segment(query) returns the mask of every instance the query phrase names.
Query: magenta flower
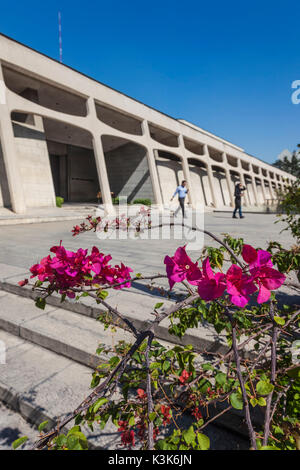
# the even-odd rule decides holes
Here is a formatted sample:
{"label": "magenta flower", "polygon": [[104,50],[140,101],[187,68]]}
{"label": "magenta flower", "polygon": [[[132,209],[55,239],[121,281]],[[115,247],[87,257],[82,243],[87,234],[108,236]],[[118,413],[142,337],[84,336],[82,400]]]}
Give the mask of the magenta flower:
{"label": "magenta flower", "polygon": [[237,306],[242,308],[248,303],[250,299],[249,295],[257,291],[257,288],[253,281],[252,277],[249,276],[243,273],[242,269],[238,265],[233,264],[228,270],[226,276],[227,288],[227,292],[230,297],[230,301]]}
{"label": "magenta flower", "polygon": [[50,251],[56,255],[53,258],[49,255],[30,268],[32,278],[37,276],[40,281],[44,282],[48,282],[52,289],[71,298],[75,297],[74,289],[90,286],[97,284],[102,285],[111,285],[126,282],[120,286],[114,287],[119,289],[125,287],[130,287],[131,273],[132,269],[124,265],[112,267],[108,264],[111,259],[111,255],[105,255],[99,251],[96,247],[93,247],[90,255],[88,255],[88,251],[80,248],[75,252],[67,250],[61,245],[52,247]]}
{"label": "magenta flower", "polygon": [[204,261],[202,266],[203,270],[203,274],[201,279],[197,281],[198,289],[199,296],[204,300],[208,301],[213,300],[220,297],[224,292],[226,288],[225,275],[221,273],[214,274],[210,265],[209,258],[206,258]]}
{"label": "magenta flower", "polygon": [[273,268],[273,264],[271,260],[271,254],[264,250],[259,250],[257,251],[249,245],[244,245],[242,253],[243,258],[249,265],[249,270],[252,278],[259,288],[259,292],[257,300],[258,303],[263,303],[268,301],[272,291],[280,287],[284,282],[286,278],[283,274]]}
{"label": "magenta flower", "polygon": [[190,284],[197,285],[198,281],[202,276],[202,275],[197,263],[193,263],[189,256],[186,254],[185,247],[179,247],[176,251],[173,257],[166,256],[164,260],[164,264],[166,264],[166,270],[169,282],[170,290],[176,282],[181,282],[186,279],[187,279]]}

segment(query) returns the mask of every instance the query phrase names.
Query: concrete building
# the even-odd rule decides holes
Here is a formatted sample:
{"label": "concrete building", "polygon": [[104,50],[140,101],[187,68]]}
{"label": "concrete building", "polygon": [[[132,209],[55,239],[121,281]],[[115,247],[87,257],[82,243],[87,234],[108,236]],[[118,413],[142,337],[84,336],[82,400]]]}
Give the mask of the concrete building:
{"label": "concrete building", "polygon": [[169,202],[176,186],[184,178],[190,187],[189,202],[193,208],[199,202],[210,208],[221,208],[233,206],[233,194],[235,181],[241,181],[247,188],[244,206],[261,206],[276,197],[275,189],[285,187],[294,177],[246,153],[243,149],[184,120],[175,119],[117,91],[10,38],[0,34],[0,207],[11,207],[15,213],[25,213],[28,208],[55,206],[55,196],[63,196],[65,201],[78,202],[96,201],[97,192],[101,191],[103,203],[107,211],[112,211],[111,191],[116,195],[126,195],[130,201],[139,198],[149,198],[160,207]]}

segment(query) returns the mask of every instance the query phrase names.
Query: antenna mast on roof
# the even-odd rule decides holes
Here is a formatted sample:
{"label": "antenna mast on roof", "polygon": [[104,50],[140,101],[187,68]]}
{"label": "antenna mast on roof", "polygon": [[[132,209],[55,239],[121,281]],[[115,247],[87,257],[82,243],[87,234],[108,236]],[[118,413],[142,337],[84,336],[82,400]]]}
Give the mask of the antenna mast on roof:
{"label": "antenna mast on roof", "polygon": [[61,20],[61,13],[59,10],[58,15],[58,20],[59,36],[59,53],[60,61],[62,64],[62,37]]}

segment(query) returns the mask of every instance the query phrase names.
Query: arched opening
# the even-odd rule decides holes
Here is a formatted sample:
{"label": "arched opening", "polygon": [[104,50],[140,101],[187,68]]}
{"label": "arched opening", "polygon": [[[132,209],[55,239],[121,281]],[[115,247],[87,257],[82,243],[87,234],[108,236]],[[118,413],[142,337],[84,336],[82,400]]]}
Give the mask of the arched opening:
{"label": "arched opening", "polygon": [[259,178],[255,178],[256,190],[257,194],[258,204],[264,204],[264,202],[265,202],[262,188],[261,179]]}
{"label": "arched opening", "polygon": [[110,135],[103,135],[101,138],[105,159],[108,177],[113,198],[121,196],[126,196],[129,203],[133,202],[137,199],[150,199],[151,203],[155,202],[150,174],[149,170],[147,152],[146,148],[130,140]]}
{"label": "arched opening", "polygon": [[266,199],[271,199],[273,198],[273,194],[272,196],[270,185],[268,180],[264,179],[264,185],[266,197]]}
{"label": "arched opening", "polygon": [[26,206],[31,207],[51,206],[55,205],[55,196],[63,197],[65,202],[97,202],[97,191],[99,191],[99,184],[92,142],[92,138],[90,133],[77,127],[55,120],[34,115],[28,115],[23,123],[18,116],[16,121],[16,113],[12,113],[12,123]]}
{"label": "arched opening", "polygon": [[96,113],[99,120],[113,128],[114,128],[123,132],[135,135],[143,135],[141,121],[135,118],[130,115],[108,106],[108,105],[101,104],[96,102],[95,104],[96,108]]}
{"label": "arched opening", "polygon": [[214,182],[214,188],[217,207],[226,206],[230,206],[231,201],[227,184],[225,172],[224,168],[221,167],[213,164],[212,169],[213,176]]}
{"label": "arched opening", "polygon": [[184,180],[184,176],[182,168],[181,160],[179,156],[173,153],[159,150],[155,150],[155,154],[156,164],[159,180],[163,203],[167,205],[170,203],[170,200],[174,193],[177,186]]}
{"label": "arched opening", "polygon": [[207,169],[207,165],[199,159],[193,159],[188,159],[190,171],[191,181],[192,186],[193,190],[193,194],[196,201],[196,203],[204,204],[206,206],[211,206],[213,202],[212,200],[211,191],[208,178]]}

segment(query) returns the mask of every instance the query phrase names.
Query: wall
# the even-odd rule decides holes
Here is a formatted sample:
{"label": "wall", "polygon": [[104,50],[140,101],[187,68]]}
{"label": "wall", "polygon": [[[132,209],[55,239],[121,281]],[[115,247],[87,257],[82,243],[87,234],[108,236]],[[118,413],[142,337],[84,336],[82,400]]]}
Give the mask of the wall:
{"label": "wall", "polygon": [[154,199],[151,180],[149,170],[146,149],[133,143],[128,143],[105,153],[105,158],[110,186],[111,191],[117,196],[127,196],[129,202],[130,202],[138,198],[147,198],[154,202]]}
{"label": "wall", "polygon": [[18,161],[24,193],[25,203],[27,207],[46,207],[55,205],[55,198],[48,151],[44,133],[39,124],[39,130],[34,126],[13,122],[13,129]]}
{"label": "wall", "polygon": [[1,144],[1,141],[0,143],[0,207],[10,207],[11,203],[10,202],[9,190],[7,178],[3,156]]}

